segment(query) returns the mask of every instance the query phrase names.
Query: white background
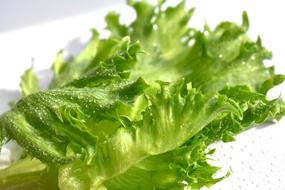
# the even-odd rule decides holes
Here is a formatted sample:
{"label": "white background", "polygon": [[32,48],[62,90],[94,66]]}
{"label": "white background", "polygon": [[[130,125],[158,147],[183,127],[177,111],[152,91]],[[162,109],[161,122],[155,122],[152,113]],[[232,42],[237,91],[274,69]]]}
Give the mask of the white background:
{"label": "white background", "polygon": [[[128,22],[134,18],[134,12],[125,6],[122,0],[107,0],[103,1],[95,0],[75,0],[71,1],[65,0],[52,0],[48,1],[38,0],[16,0],[0,1],[0,112],[7,110],[6,101],[19,98],[18,87],[20,76],[24,70],[31,66],[33,61],[35,71],[42,81],[41,86],[45,86],[51,75],[47,70],[50,66],[57,51],[63,48],[70,53],[76,53],[82,48],[90,35],[89,30],[92,27],[104,29],[104,14],[110,10],[116,10],[122,13],[122,20]],[[284,118],[279,124],[249,131],[237,137],[237,141],[229,144],[218,144],[218,149],[215,156],[217,164],[224,167],[223,173],[231,169],[232,175],[211,189],[230,190],[285,190],[285,139]],[[285,29],[284,25],[285,11],[285,6],[282,0],[271,1],[267,0],[191,0],[188,5],[196,7],[196,12],[190,24],[202,28],[205,22],[213,27],[222,20],[241,22],[241,15],[243,10],[247,10],[250,20],[250,28],[249,35],[255,40],[259,34],[261,36],[264,46],[273,51],[273,60],[265,63],[269,65],[275,65],[278,73],[285,73]],[[285,86],[283,85],[270,93],[270,97],[276,97],[281,93],[285,94]]]}

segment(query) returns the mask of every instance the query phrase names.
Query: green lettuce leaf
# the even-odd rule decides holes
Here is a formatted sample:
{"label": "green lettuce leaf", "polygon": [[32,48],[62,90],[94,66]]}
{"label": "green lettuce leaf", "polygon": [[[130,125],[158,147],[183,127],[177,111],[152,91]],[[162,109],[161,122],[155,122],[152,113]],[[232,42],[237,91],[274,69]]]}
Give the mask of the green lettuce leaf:
{"label": "green lettuce leaf", "polygon": [[[73,189],[70,187],[82,187],[82,189],[96,189],[100,187],[115,183],[114,179],[120,178],[120,175],[129,175],[128,169],[132,171],[142,162],[149,157],[162,154],[176,149],[187,141],[213,120],[218,117],[223,117],[228,113],[241,117],[239,107],[225,96],[221,95],[217,95],[212,97],[207,97],[183,81],[172,84],[160,82],[159,88],[155,94],[151,88],[144,98],[148,105],[142,113],[141,119],[133,121],[126,118],[125,126],[120,127],[105,140],[101,142],[97,141],[96,153],[92,162],[88,166],[83,162],[73,162],[60,168],[60,189]],[[118,186],[113,189],[132,189],[134,184],[127,188],[129,183],[125,183],[123,187]],[[154,184],[149,183],[153,188],[157,188],[162,184]],[[84,168],[84,173],[76,168]],[[142,186],[137,185],[136,189]],[[158,176],[163,174],[158,172]],[[176,183],[182,180],[179,179]]]}
{"label": "green lettuce leaf", "polygon": [[260,38],[255,42],[249,39],[246,33],[249,26],[248,16],[244,12],[241,26],[231,22],[221,22],[213,31],[206,25],[204,31],[200,31],[193,28],[189,27],[189,20],[193,13],[193,9],[189,10],[185,8],[185,1],[183,1],[175,7],[170,7],[165,10],[162,9],[163,2],[157,6],[149,4],[145,1],[129,1],[129,3],[136,11],[137,17],[134,22],[127,26],[119,23],[119,15],[113,12],[106,16],[107,27],[111,32],[111,37],[120,39],[125,36],[130,36],[132,40],[141,42],[142,49],[147,53],[138,55],[138,63],[134,68],[132,72],[132,78],[142,76],[148,81],[162,80],[165,81],[174,81],[182,77],[188,82],[192,82],[194,88],[198,88],[207,93],[214,93],[222,89],[226,86],[242,85],[246,85],[255,91],[265,93],[272,87],[281,83],[284,79],[284,75],[276,75],[273,68],[264,67],[263,60],[271,58],[271,53],[263,47]]}
{"label": "green lettuce leaf", "polygon": [[0,170],[0,188],[3,190],[15,190],[19,189],[24,190],[36,189],[41,190],[47,190],[51,189],[55,190],[58,189],[57,182],[57,169],[48,167],[36,159],[31,159],[30,157],[26,157],[14,163],[8,168]]}
{"label": "green lettuce leaf", "polygon": [[59,52],[53,64],[52,69],[54,73],[54,77],[49,87],[54,88],[62,87],[72,82],[72,81],[98,73],[98,67],[101,67],[102,63],[104,63],[110,67],[116,67],[117,74],[124,78],[128,78],[130,69],[136,62],[136,53],[140,52],[140,47],[138,43],[130,43],[130,38],[126,37],[121,39],[111,39],[102,40],[98,39],[98,33],[95,31],[93,31],[93,36],[90,41],[86,47],[78,56],[70,58],[69,60],[65,61],[63,57],[63,51]]}
{"label": "green lettuce leaf", "polygon": [[214,149],[208,151],[208,146],[213,143],[219,141],[229,142],[234,140],[234,135],[238,134],[256,125],[267,121],[278,120],[285,114],[285,104],[280,98],[268,101],[263,94],[250,91],[250,88],[246,86],[239,86],[235,87],[227,87],[219,93],[226,95],[238,104],[244,116],[240,118],[233,114],[228,114],[223,117],[214,119],[205,127],[181,146],[171,151],[161,154],[148,157],[124,173],[116,177],[106,181],[105,184],[108,189],[151,189],[155,188],[160,189],[185,189],[185,185],[192,189],[199,189],[205,186],[209,187],[218,182],[229,175],[219,178],[213,178],[214,174],[221,168],[213,166],[208,163],[209,156],[214,153]]}
{"label": "green lettuce leaf", "polygon": [[37,77],[33,74],[33,67],[27,69],[22,76],[21,79],[20,85],[21,89],[21,94],[23,97],[37,92],[40,91],[39,84]]}
{"label": "green lettuce leaf", "polygon": [[[55,89],[37,93],[26,97],[19,101],[17,105],[9,112],[3,115],[1,121],[3,125],[12,133],[13,137],[33,155],[47,162],[64,163],[69,161],[82,154],[87,154],[91,157],[94,152],[94,147],[97,141],[92,131],[94,127],[87,126],[90,121],[90,125],[106,118],[112,119],[116,118],[115,109],[119,101],[122,103],[128,103],[143,91],[146,85],[141,78],[131,83],[119,82],[112,76],[105,76],[103,75],[101,79],[95,80],[98,76],[92,77],[92,84],[87,77],[82,85],[80,81],[75,81],[73,86],[60,89]],[[81,87],[74,87],[80,83]],[[87,84],[93,86],[82,86]],[[124,94],[129,94],[128,98]],[[80,154],[75,156],[73,153]],[[84,148],[84,150],[76,150]]]}
{"label": "green lettuce leaf", "polygon": [[[106,15],[107,29],[112,33],[108,39],[100,39],[97,31],[92,30],[93,35],[86,47],[80,54],[65,60],[62,51],[58,53],[52,67],[54,77],[47,91],[39,91],[38,82],[31,69],[27,70],[22,78],[21,85],[23,98],[8,112],[0,116],[0,138],[1,142],[9,137],[16,139],[29,155],[40,160],[22,159],[7,169],[0,171],[1,188],[29,188],[34,186],[42,188],[43,181],[49,181],[61,190],[87,190],[91,189],[102,190],[144,190],[154,189],[165,190],[200,189],[205,186],[209,187],[228,176],[217,178],[212,177],[220,168],[208,163],[209,157],[215,150],[208,150],[208,146],[217,141],[229,142],[234,140],[234,136],[256,125],[281,119],[285,114],[285,104],[280,98],[269,100],[265,96],[268,90],[284,81],[284,75],[275,74],[274,67],[266,67],[262,61],[271,58],[271,53],[263,47],[260,38],[253,42],[246,34],[249,26],[247,14],[243,13],[241,25],[230,22],[222,22],[213,30],[206,25],[202,31],[189,27],[189,21],[195,9],[186,9],[184,0],[175,7],[163,8],[165,1],[158,1],[158,5],[153,5],[144,0],[138,1],[128,0],[129,5],[135,9],[137,17],[129,26],[119,23],[119,15],[113,12]],[[35,168],[29,167],[35,163]],[[28,185],[23,186],[25,180]]]}
{"label": "green lettuce leaf", "polygon": [[[2,116],[1,124],[6,127],[20,144],[25,147],[29,154],[49,163],[59,165],[70,163],[60,167],[59,185],[61,189],[81,188],[86,189],[99,188],[107,180],[123,173],[136,164],[150,156],[161,154],[173,150],[182,145],[209,123],[217,117],[223,117],[225,113],[230,113],[241,117],[241,111],[235,103],[223,95],[205,96],[182,80],[174,84],[160,82],[146,91],[144,95],[142,93],[147,86],[142,78],[130,83],[122,82],[117,78],[110,75],[95,75],[76,80],[64,88],[50,90],[33,94],[22,99],[13,109]],[[78,167],[84,169],[78,174]],[[173,136],[174,132],[178,135]]]}

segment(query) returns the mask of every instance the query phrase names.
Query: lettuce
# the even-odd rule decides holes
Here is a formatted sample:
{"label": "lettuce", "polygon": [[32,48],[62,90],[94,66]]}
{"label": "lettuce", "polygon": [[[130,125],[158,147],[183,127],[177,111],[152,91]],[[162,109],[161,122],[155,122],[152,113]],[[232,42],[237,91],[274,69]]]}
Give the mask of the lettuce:
{"label": "lettuce", "polygon": [[37,78],[36,77],[33,73],[33,67],[32,67],[28,69],[27,69],[23,75],[22,75],[20,84],[21,90],[21,94],[23,97],[36,92],[40,91],[39,83]]}
{"label": "lettuce", "polygon": [[[263,47],[260,38],[253,42],[246,34],[249,26],[247,14],[243,13],[241,26],[231,22],[222,22],[213,30],[206,25],[202,31],[189,27],[189,21],[195,9],[185,9],[185,0],[175,7],[162,8],[165,1],[160,1],[156,6],[144,1],[129,1],[129,5],[135,9],[137,17],[130,25],[120,24],[118,14],[111,12],[106,16],[107,28],[111,34],[107,39],[100,39],[98,31],[92,30],[93,35],[86,47],[80,54],[67,60],[63,59],[63,51],[59,52],[52,66],[54,77],[47,90],[41,91],[38,86],[38,81],[32,72],[32,68],[26,71],[21,82],[22,99],[7,112],[0,117],[1,142],[14,139],[25,149],[26,155],[7,169],[0,171],[1,188],[29,188],[32,183],[40,189],[46,189],[45,185],[48,180],[54,189],[70,190],[74,189],[127,190],[158,189],[162,190],[199,189],[205,186],[209,187],[228,176],[217,178],[212,177],[220,168],[212,165],[207,161],[214,150],[208,150],[208,146],[217,141],[229,142],[234,140],[235,135],[264,122],[281,119],[285,113],[285,105],[281,98],[267,100],[266,93],[284,80],[284,75],[275,74],[274,67],[266,67],[262,61],[271,58],[271,53]],[[23,173],[14,169],[23,167]]]}
{"label": "lettuce", "polygon": [[186,10],[184,0],[175,7],[170,7],[163,11],[162,7],[163,3],[156,6],[150,4],[145,1],[129,1],[129,4],[134,7],[138,18],[128,26],[118,23],[119,15],[113,12],[108,14],[106,18],[107,23],[107,27],[111,32],[111,37],[120,39],[122,37],[128,35],[135,41],[140,41],[142,47],[146,53],[138,55],[138,62],[132,73],[132,78],[143,75],[145,79],[153,81],[157,80],[170,81],[174,81],[182,77],[188,82],[192,82],[193,87],[201,89],[204,93],[214,93],[222,89],[226,86],[242,85],[246,85],[255,91],[265,93],[275,85],[280,84],[284,79],[284,75],[275,75],[273,67],[267,68],[262,64],[263,60],[271,58],[271,53],[263,47],[260,38],[253,42],[246,34],[249,26],[249,21],[246,12],[243,13],[241,26],[230,22],[221,22],[213,31],[206,25],[203,32],[189,26],[189,21],[195,9]]}
{"label": "lettuce", "polygon": [[0,185],[1,189],[5,190],[14,189],[28,190],[33,189],[51,189],[55,190],[58,189],[57,174],[57,169],[52,167],[48,167],[35,158],[26,157],[26,158],[19,160],[14,163],[8,168],[0,170],[0,179],[1,177]]}

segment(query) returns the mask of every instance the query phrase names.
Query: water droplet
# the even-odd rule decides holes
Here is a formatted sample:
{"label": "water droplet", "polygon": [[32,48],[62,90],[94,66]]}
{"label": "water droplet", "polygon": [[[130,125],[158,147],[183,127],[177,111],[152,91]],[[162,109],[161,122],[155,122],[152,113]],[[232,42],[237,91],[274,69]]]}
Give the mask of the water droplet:
{"label": "water droplet", "polygon": [[188,46],[193,46],[195,44],[195,40],[193,39],[192,39],[188,42]]}
{"label": "water droplet", "polygon": [[183,36],[180,41],[182,42],[180,43],[183,43],[187,42],[188,38],[187,36]]}
{"label": "water droplet", "polygon": [[194,30],[190,30],[189,34],[190,36],[194,36],[195,35],[195,31]]}
{"label": "water droplet", "polygon": [[151,23],[154,24],[157,18],[158,17],[154,16],[151,18]]}
{"label": "water droplet", "polygon": [[158,25],[156,24],[153,25],[153,30],[157,30],[158,29]]}

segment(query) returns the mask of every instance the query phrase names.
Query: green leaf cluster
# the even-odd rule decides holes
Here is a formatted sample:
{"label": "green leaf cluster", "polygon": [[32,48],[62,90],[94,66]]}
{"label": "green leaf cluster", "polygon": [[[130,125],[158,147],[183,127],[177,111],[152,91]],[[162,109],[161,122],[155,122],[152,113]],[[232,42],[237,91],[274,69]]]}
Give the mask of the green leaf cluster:
{"label": "green leaf cluster", "polygon": [[[249,24],[247,14],[243,12],[241,25],[230,22],[222,22],[213,30],[206,25],[202,31],[189,26],[189,21],[195,9],[187,9],[184,1],[173,7],[163,8],[165,1],[160,1],[156,6],[144,1],[131,1],[127,2],[136,12],[136,19],[129,25],[121,24],[118,13],[111,12],[106,17],[107,28],[111,34],[107,39],[100,39],[97,31],[93,30],[93,35],[86,47],[80,54],[67,60],[63,59],[63,51],[59,52],[52,66],[54,77],[47,90],[39,91],[38,82],[31,69],[27,70],[22,77],[21,86],[23,98],[8,111],[2,115],[0,120],[1,132],[1,142],[13,138],[25,149],[27,156],[6,169],[0,172],[0,187],[20,187],[28,189],[32,183],[40,189],[46,189],[43,184],[48,180],[57,188],[64,190],[148,190],[182,190],[186,188],[193,190],[211,186],[226,177],[216,178],[212,177],[220,168],[209,164],[209,155],[213,154],[215,150],[208,150],[208,146],[217,141],[229,142],[234,140],[234,136],[258,124],[281,119],[285,112],[285,104],[280,98],[268,100],[266,96],[268,90],[284,81],[284,75],[275,74],[274,67],[266,67],[262,61],[271,58],[271,53],[263,47],[260,38],[253,42],[247,35]],[[17,173],[18,168],[26,168]]]}

